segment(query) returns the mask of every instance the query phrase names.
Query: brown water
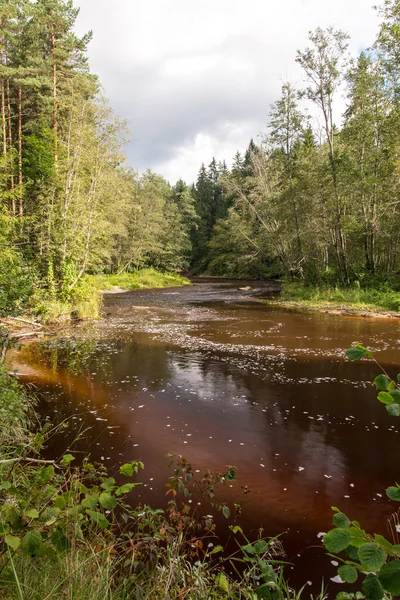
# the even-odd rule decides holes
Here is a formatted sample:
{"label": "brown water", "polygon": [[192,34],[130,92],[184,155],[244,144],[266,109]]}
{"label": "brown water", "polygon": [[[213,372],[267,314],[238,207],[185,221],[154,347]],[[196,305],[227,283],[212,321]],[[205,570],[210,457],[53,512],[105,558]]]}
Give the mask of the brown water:
{"label": "brown water", "polygon": [[[52,442],[46,453],[56,457],[69,448],[105,462],[112,473],[126,460],[141,459],[144,463],[143,485],[132,500],[165,506],[165,483],[169,475],[165,453],[182,453],[199,471],[209,468],[222,471],[227,464],[239,468],[238,482],[222,491],[221,499],[243,506],[239,523],[253,539],[261,526],[268,537],[285,531],[281,538],[293,567],[289,567],[293,583],[328,581],[336,572],[317,535],[331,528],[331,506],[337,506],[371,532],[387,533],[387,520],[397,507],[385,497],[385,487],[399,481],[398,450],[400,421],[389,417],[378,401],[371,382],[379,369],[369,361],[351,363],[343,359],[344,350],[355,340],[368,344],[393,377],[400,368],[400,323],[395,320],[371,320],[292,311],[261,304],[257,298],[275,290],[274,284],[255,284],[258,289],[247,292],[238,290],[238,282],[203,282],[191,287],[105,295],[105,317],[98,322],[68,330],[56,340],[26,347],[21,358],[21,372],[36,385],[42,399],[41,413],[52,421],[72,415],[72,429]],[[72,446],[76,433],[89,427],[82,440]],[[225,523],[220,529],[222,537],[228,535]],[[339,586],[330,582],[331,590],[336,593]]]}

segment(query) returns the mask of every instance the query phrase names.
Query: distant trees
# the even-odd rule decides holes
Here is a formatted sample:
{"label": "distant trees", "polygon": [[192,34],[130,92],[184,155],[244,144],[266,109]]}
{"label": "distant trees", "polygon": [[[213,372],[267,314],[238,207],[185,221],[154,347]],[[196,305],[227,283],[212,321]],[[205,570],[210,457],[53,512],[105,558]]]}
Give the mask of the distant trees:
{"label": "distant trees", "polygon": [[[177,270],[188,266],[191,252],[190,234],[197,220],[192,193],[182,181],[173,188],[162,178],[149,171],[140,177],[125,166],[122,148],[126,133],[125,124],[115,116],[103,96],[96,77],[90,73],[86,53],[91,34],[78,38],[73,31],[78,11],[70,0],[0,0],[0,288],[9,286],[9,279],[21,280],[21,302],[28,289],[65,298],[72,294],[85,273],[106,270],[124,270],[147,266]],[[30,285],[26,285],[26,272],[30,272]]]}
{"label": "distant trees", "polygon": [[[400,266],[400,165],[398,158],[400,147],[400,115],[399,108],[400,78],[400,0],[386,0],[380,12],[383,19],[374,48],[351,60],[347,53],[348,35],[332,28],[310,32],[309,46],[296,54],[304,73],[305,89],[296,90],[289,82],[283,85],[280,99],[271,106],[268,135],[257,146],[252,140],[244,157],[237,153],[230,171],[220,176],[219,181],[226,199],[226,216],[216,220],[210,235],[212,220],[210,211],[208,232],[201,253],[212,273],[248,276],[282,273],[311,281],[328,280],[345,284],[398,274]],[[341,93],[347,104],[340,128],[335,121],[339,116],[334,104]],[[307,101],[318,110],[317,119],[311,120],[303,111]],[[203,168],[201,180],[207,175]]]}

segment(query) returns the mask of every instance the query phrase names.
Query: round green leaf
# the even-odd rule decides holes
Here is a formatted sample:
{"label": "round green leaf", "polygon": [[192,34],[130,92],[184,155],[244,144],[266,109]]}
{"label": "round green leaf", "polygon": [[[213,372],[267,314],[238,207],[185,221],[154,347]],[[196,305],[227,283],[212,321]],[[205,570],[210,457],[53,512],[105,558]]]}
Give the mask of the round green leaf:
{"label": "round green leaf", "polygon": [[387,391],[391,381],[389,377],[387,375],[381,374],[374,379],[374,386],[375,384],[377,390],[380,390]]}
{"label": "round green leaf", "polygon": [[387,405],[389,405],[394,402],[392,395],[384,391],[381,391],[378,395],[377,397],[379,401]]}
{"label": "round green leaf", "polygon": [[91,509],[95,508],[99,501],[99,496],[96,494],[91,494],[85,497],[82,501],[82,506],[86,508]]}
{"label": "round green leaf", "polygon": [[385,590],[391,594],[396,596],[400,594],[400,560],[394,560],[383,566],[378,576],[381,583]]}
{"label": "round green leaf", "polygon": [[351,538],[348,530],[339,528],[338,529],[332,530],[327,533],[324,538],[324,542],[325,546],[329,552],[337,553],[343,550],[349,546],[351,542]]}
{"label": "round green leaf", "polygon": [[134,469],[132,464],[131,463],[127,463],[121,466],[120,467],[120,473],[128,477],[131,477],[134,473]]}
{"label": "round green leaf", "polygon": [[393,402],[393,404],[388,404],[386,407],[386,409],[390,416],[394,416],[396,417],[400,416],[400,404]]}
{"label": "round green leaf", "polygon": [[367,350],[364,348],[351,348],[347,350],[346,351],[346,357],[350,360],[355,361],[353,360],[358,360],[364,358],[367,354]]}
{"label": "round green leaf", "polygon": [[349,583],[354,583],[357,579],[358,578],[358,574],[357,570],[353,567],[349,565],[343,565],[338,568],[338,574],[344,582]]}
{"label": "round green leaf", "polygon": [[37,530],[31,529],[33,530],[28,531],[22,540],[21,544],[21,548],[25,554],[30,555],[34,555],[38,549],[41,543],[42,538],[40,532]]}
{"label": "round green leaf", "polygon": [[15,550],[20,546],[21,541],[19,537],[8,534],[6,535],[5,536],[5,540],[6,544]]}
{"label": "round green leaf", "polygon": [[69,454],[65,454],[62,458],[61,463],[64,466],[68,466],[71,462],[75,460],[75,458],[73,455]]}
{"label": "round green leaf", "polygon": [[359,560],[366,569],[372,571],[378,571],[385,563],[387,558],[387,554],[379,547],[375,544],[371,542],[372,543],[367,543],[361,546],[358,551]]}
{"label": "round green leaf", "polygon": [[396,501],[400,501],[400,487],[398,486],[391,486],[386,489],[386,493],[389,498],[390,499]]}
{"label": "round green leaf", "polygon": [[339,512],[334,515],[333,520],[333,524],[338,528],[346,528],[350,527],[351,522],[350,521],[346,515],[340,512]]}
{"label": "round green leaf", "polygon": [[86,511],[92,521],[101,529],[105,529],[108,527],[109,523],[107,519],[105,518],[103,514],[94,511],[88,510]]}
{"label": "round green leaf", "polygon": [[115,507],[116,503],[116,499],[110,494],[106,492],[105,492],[100,495],[100,496],[99,500],[102,507],[108,510],[111,510]]}
{"label": "round green leaf", "polygon": [[395,389],[391,391],[390,390],[390,395],[396,403],[400,403],[400,390],[396,389]]}
{"label": "round green leaf", "polygon": [[365,577],[362,585],[362,589],[368,600],[381,600],[384,595],[384,590],[378,578],[375,574],[371,573]]}

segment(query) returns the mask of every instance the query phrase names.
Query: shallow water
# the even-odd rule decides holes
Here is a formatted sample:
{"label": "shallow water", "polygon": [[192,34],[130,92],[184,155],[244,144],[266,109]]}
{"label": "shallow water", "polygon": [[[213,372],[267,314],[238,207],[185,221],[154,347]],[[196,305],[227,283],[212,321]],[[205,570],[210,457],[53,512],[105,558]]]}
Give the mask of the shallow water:
{"label": "shallow water", "polygon": [[[70,447],[74,452],[90,453],[93,459],[104,461],[111,472],[126,460],[141,459],[145,464],[140,491],[136,491],[134,500],[165,506],[165,483],[170,475],[165,454],[169,452],[183,454],[197,470],[223,470],[227,464],[238,467],[238,482],[221,491],[221,499],[243,506],[238,522],[253,539],[261,526],[268,537],[283,532],[282,541],[293,567],[287,568],[293,584],[311,582],[317,587],[322,576],[327,581],[337,573],[317,534],[329,530],[332,517],[331,506],[337,506],[369,531],[387,534],[387,520],[397,507],[385,497],[385,488],[399,480],[397,451],[400,421],[388,416],[378,401],[371,382],[380,369],[371,361],[349,362],[343,359],[344,350],[357,340],[368,345],[393,377],[400,368],[400,333],[398,321],[340,317],[319,313],[301,313],[261,304],[259,298],[277,290],[275,284],[255,284],[251,291],[237,290],[247,282],[199,282],[190,287],[106,295],[103,320],[68,330],[55,340],[25,347],[20,358],[22,376],[35,384],[41,399],[41,414],[53,421],[73,415],[71,429],[52,441],[46,453],[57,457]],[[227,537],[226,523],[220,525],[221,537]],[[71,446],[79,430],[84,437]],[[330,583],[332,592],[340,591],[338,584]]]}

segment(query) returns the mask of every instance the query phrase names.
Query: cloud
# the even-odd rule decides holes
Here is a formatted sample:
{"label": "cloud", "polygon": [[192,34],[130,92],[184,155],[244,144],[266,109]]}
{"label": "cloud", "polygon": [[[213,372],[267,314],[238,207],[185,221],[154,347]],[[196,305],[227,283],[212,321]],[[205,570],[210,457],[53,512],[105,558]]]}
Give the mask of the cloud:
{"label": "cloud", "polygon": [[213,156],[229,161],[237,150],[245,150],[251,137],[256,137],[267,123],[270,104],[278,98],[282,81],[289,79],[301,86],[302,74],[294,59],[297,49],[307,45],[308,30],[331,25],[346,30],[352,35],[351,51],[355,54],[372,43],[378,26],[378,19],[368,0],[338,0],[334,3],[324,0],[235,0],[119,0],[112,3],[107,0],[81,0],[81,10],[77,24],[79,34],[92,28],[95,36],[88,50],[92,69],[99,75],[106,94],[117,114],[128,120],[132,135],[127,151],[129,162],[140,172],[150,167],[173,181],[181,176],[189,181],[195,180],[201,162],[209,163]]}

